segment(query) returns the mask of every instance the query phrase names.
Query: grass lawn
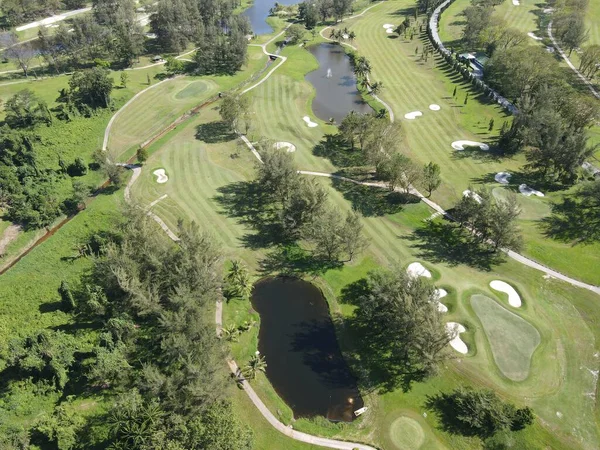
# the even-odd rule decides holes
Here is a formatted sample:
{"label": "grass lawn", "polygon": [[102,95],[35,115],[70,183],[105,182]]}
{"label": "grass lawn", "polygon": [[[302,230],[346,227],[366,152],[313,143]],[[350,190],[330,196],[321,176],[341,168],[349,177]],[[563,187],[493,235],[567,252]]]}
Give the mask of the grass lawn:
{"label": "grass lawn", "polygon": [[227,91],[263,68],[267,58],[258,47],[249,47],[248,51],[249,55],[248,63],[243,70],[232,76],[188,77],[179,77],[166,81],[159,86],[149,91],[132,102],[116,119],[111,129],[107,148],[116,155],[121,155],[129,150],[128,155],[142,143],[158,133],[187,111],[200,104],[220,91]]}
{"label": "grass lawn", "polygon": [[[314,280],[325,293],[333,313],[344,319],[353,308],[338,303],[337,297],[343,286],[379,266],[401,269],[411,262],[420,261],[437,274],[436,286],[447,288],[450,294],[445,300],[451,309],[446,319],[464,324],[470,331],[462,335],[470,348],[470,356],[450,361],[439,376],[417,385],[408,393],[395,391],[381,395],[368,394],[369,412],[360,420],[350,425],[333,429],[313,421],[301,420],[294,423],[296,428],[325,435],[370,442],[388,448],[402,448],[401,444],[389,444],[399,432],[390,432],[391,425],[399,416],[416,420],[424,431],[424,442],[440,448],[478,448],[477,440],[450,435],[439,430],[434,415],[422,416],[426,395],[464,384],[493,388],[518,404],[526,403],[532,406],[540,418],[535,426],[514,436],[520,448],[542,448],[546,445],[591,448],[598,444],[595,401],[580,392],[594,392],[596,379],[584,367],[596,368],[594,323],[600,316],[595,295],[543,278],[541,274],[511,261],[484,272],[462,265],[451,265],[437,261],[435,256],[420,249],[414,232],[432,213],[423,204],[404,205],[395,211],[364,217],[364,233],[371,244],[365,256],[340,270],[332,270]],[[219,202],[219,191],[225,188],[235,189],[241,182],[252,178],[254,161],[248,150],[216,125],[219,113],[211,107],[152,146],[151,155],[134,190],[134,195],[141,205],[146,205],[164,195],[169,195],[152,209],[172,227],[179,217],[193,219],[215,234],[228,258],[244,259],[258,277],[257,265],[264,256],[264,249],[253,250],[249,239],[253,232],[226,211]],[[321,123],[315,128],[306,128],[300,117],[308,114],[312,89],[302,78],[313,63],[300,48],[290,48],[288,60],[279,72],[252,92],[256,114],[255,139],[264,130],[271,139],[292,141],[298,148],[294,155],[302,169],[327,170],[333,166],[329,161],[315,156],[311,151],[327,127]],[[525,304],[519,314],[539,330],[541,342],[533,357],[529,377],[518,384],[501,375],[488,348],[487,338],[470,303],[471,295],[482,294],[501,300],[487,285],[493,279],[509,280],[523,296]],[[344,212],[359,195],[365,203],[378,198],[378,191],[349,192],[328,180],[322,180],[332,202]],[[275,394],[265,377],[260,376],[253,384],[259,394],[275,414],[287,423],[291,412]],[[241,365],[257,347],[257,328],[253,327],[232,346],[232,353]],[[248,319],[260,320],[246,302],[232,302],[225,307],[224,322],[238,324]],[[165,168],[170,178],[166,184],[158,185],[151,172],[157,168]],[[342,328],[339,333],[344,351],[351,353],[354,336],[347,336]],[[441,79],[421,77],[436,89],[444,90]],[[386,3],[374,9],[372,14],[381,14],[381,8],[398,9],[398,4]],[[266,432],[260,421],[255,424],[259,434]],[[402,420],[393,428],[407,426],[413,422]],[[483,110],[494,108],[478,105]]]}
{"label": "grass lawn", "polygon": [[516,314],[508,310],[490,298],[482,295],[475,295],[470,298],[472,307],[481,322],[486,336],[489,342],[496,363],[503,374],[508,378],[514,381],[522,381],[528,377],[532,354],[540,343],[540,336],[536,329]]}

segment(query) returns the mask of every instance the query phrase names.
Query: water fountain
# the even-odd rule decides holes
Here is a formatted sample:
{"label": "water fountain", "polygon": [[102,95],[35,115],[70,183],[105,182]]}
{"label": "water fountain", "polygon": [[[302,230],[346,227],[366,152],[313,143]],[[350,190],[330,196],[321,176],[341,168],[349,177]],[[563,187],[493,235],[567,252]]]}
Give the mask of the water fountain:
{"label": "water fountain", "polygon": [[328,78],[332,78],[332,72],[331,68],[329,68],[327,69],[327,73],[326,77]]}

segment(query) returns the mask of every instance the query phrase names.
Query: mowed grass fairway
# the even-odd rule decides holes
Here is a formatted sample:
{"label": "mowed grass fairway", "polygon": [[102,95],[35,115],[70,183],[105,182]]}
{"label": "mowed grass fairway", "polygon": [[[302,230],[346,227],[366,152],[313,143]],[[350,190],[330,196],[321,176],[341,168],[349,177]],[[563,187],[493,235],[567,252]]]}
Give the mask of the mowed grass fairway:
{"label": "mowed grass fairway", "polygon": [[[452,207],[468,187],[486,185],[492,188],[502,188],[500,184],[495,182],[494,175],[502,170],[514,174],[507,189],[519,194],[518,185],[523,182],[519,174],[525,161],[523,153],[507,158],[485,151],[454,151],[451,146],[452,141],[463,139],[485,142],[496,139],[503,122],[512,120],[496,105],[476,101],[477,93],[471,91],[470,86],[454,75],[437,56],[426,62],[420,60],[420,54],[428,38],[410,40],[387,34],[381,25],[400,23],[406,14],[412,14],[414,2],[403,0],[382,3],[371,10],[363,17],[344,21],[341,26],[346,26],[357,33],[356,45],[360,53],[368,57],[373,66],[372,79],[384,81],[381,98],[391,106],[407,137],[408,147],[405,152],[423,165],[432,160],[441,166],[442,186],[432,195],[432,199],[446,208]],[[539,220],[550,212],[549,206],[552,201],[560,199],[562,192],[554,192],[544,198],[525,199],[521,202],[523,209],[521,224],[525,237],[524,254],[577,279],[600,285],[600,246],[579,246],[552,240],[544,236]],[[416,110],[423,112],[423,116],[413,120],[404,120],[404,114]],[[440,105],[441,111],[432,111],[427,107],[433,103]],[[444,17],[456,5],[460,5],[463,0],[458,0],[441,16]],[[489,119],[494,119],[494,130],[488,132]],[[525,3],[525,8],[537,8],[533,2]],[[458,89],[456,97],[452,98],[454,87]],[[468,92],[470,97],[465,106],[464,101]],[[418,46],[419,56],[414,55]],[[460,17],[448,21],[456,22]]]}
{"label": "mowed grass fairway", "polygon": [[471,304],[482,325],[489,342],[496,363],[503,374],[508,378],[514,381],[522,381],[528,377],[533,353],[539,344],[541,339],[537,330],[526,321],[489,298],[481,295],[473,295],[471,299]]}
{"label": "mowed grass fairway", "polygon": [[128,151],[134,150],[141,144],[157,134],[186,112],[221,91],[225,91],[239,84],[263,68],[267,58],[258,47],[248,47],[248,63],[241,71],[232,76],[176,77],[163,82],[158,86],[152,88],[136,99],[123,110],[115,120],[111,129],[108,142],[108,148],[112,154],[119,156]]}

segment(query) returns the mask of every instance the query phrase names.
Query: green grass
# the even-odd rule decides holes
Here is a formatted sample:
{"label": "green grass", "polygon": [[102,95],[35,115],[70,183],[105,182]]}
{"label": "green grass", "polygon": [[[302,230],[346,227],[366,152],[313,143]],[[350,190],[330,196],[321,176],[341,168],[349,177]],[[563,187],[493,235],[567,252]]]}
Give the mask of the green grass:
{"label": "green grass", "polygon": [[109,137],[108,146],[111,152],[117,155],[129,154],[141,144],[161,131],[172,123],[183,114],[220,91],[226,91],[258,71],[265,65],[266,57],[261,50],[255,47],[249,47],[249,61],[242,71],[233,76],[214,76],[198,78],[194,77],[180,77],[169,80],[152,89],[132,102],[117,118],[113,124]]}
{"label": "green grass", "polygon": [[523,381],[529,374],[532,355],[540,342],[540,336],[536,329],[516,314],[511,312],[488,297],[474,294],[471,298],[471,304],[481,323],[491,348],[496,363],[503,374],[508,378],[514,381]]}

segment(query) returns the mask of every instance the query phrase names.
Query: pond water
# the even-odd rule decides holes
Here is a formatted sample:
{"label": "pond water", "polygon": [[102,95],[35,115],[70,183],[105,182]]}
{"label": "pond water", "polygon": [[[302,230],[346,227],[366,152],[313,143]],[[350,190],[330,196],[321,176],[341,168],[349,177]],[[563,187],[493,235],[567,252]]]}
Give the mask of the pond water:
{"label": "pond water", "polygon": [[356,385],[356,381],[349,369],[340,351],[327,304],[320,290],[310,283],[298,279],[285,277],[266,278],[256,284],[252,297],[253,308],[260,314],[261,319],[258,347],[267,362],[266,374],[278,394],[293,410],[295,418],[321,415],[333,421],[352,421],[354,417],[353,411],[362,408],[364,404]]}
{"label": "pond water", "polygon": [[254,3],[247,9],[243,13],[244,16],[248,17],[253,31],[256,35],[272,33],[273,29],[266,21],[269,16],[269,10],[277,3],[287,6],[298,3],[298,0],[254,0]]}
{"label": "pond water", "polygon": [[322,44],[308,47],[307,48],[317,59],[319,63],[318,69],[306,75],[306,79],[316,88],[316,95],[312,103],[312,109],[315,115],[326,122],[332,117],[339,123],[352,110],[362,113],[368,113],[373,112],[372,108],[363,100],[356,86],[356,80],[350,58],[340,45],[329,43]]}

